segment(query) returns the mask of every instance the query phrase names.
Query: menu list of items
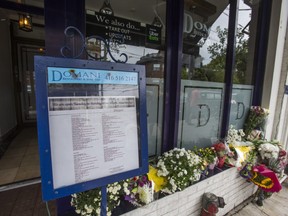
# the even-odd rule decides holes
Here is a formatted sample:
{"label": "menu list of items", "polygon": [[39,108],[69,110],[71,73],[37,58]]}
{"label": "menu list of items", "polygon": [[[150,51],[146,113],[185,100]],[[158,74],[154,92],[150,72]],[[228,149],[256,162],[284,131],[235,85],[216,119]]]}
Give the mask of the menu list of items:
{"label": "menu list of items", "polygon": [[52,97],[48,98],[49,106],[50,138],[54,189],[74,184],[96,179],[114,174],[139,168],[139,159],[138,138],[136,108],[136,102],[135,97],[116,97],[101,96],[97,97]]}

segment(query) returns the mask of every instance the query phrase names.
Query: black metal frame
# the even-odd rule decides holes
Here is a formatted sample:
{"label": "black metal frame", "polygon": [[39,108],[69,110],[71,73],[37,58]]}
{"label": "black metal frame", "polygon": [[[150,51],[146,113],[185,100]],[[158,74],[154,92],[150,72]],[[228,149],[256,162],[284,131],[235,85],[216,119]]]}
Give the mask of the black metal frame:
{"label": "black metal frame", "polygon": [[[95,35],[85,38],[81,31],[77,28],[73,26],[68,26],[64,31],[64,33],[67,39],[71,39],[76,38],[75,33],[76,32],[80,38],[82,43],[81,42],[81,46],[80,50],[74,52],[75,46],[73,42],[70,47],[66,39],[66,45],[61,48],[60,51],[62,56],[68,58],[74,58],[74,59],[78,58],[83,55],[84,51],[91,58],[95,60],[101,60],[105,58],[106,57],[101,57],[97,58],[89,54],[88,50],[87,49],[87,42],[91,39],[95,39],[103,42],[105,47],[106,47],[108,53],[113,61],[119,63],[126,63],[128,59],[128,58],[127,54],[123,53],[120,54],[120,56],[124,56],[124,60],[115,59],[111,52],[110,47],[110,41],[103,38]],[[68,56],[67,52],[68,53],[70,54]]]}
{"label": "black metal frame", "polygon": [[270,0],[262,0],[259,10],[258,23],[257,29],[256,46],[258,48],[255,53],[254,60],[254,66],[253,70],[254,72],[253,81],[254,87],[252,105],[256,106],[260,106],[261,104],[262,98],[263,86],[265,74],[265,65],[267,53],[269,34],[270,25],[269,25],[271,17],[272,1]]}
{"label": "black metal frame", "polygon": [[220,133],[220,137],[221,139],[225,138],[229,127],[229,120],[231,105],[231,100],[233,84],[233,73],[235,69],[235,54],[236,40],[236,36],[238,17],[238,10],[239,0],[230,0],[229,2],[230,6],[228,30],[227,50],[226,55],[225,72],[225,76],[224,83],[225,81],[224,97],[223,108],[222,119],[222,123]]}
{"label": "black metal frame", "polygon": [[180,94],[181,80],[181,73],[179,73],[181,67],[182,49],[183,20],[184,8],[184,1],[172,0],[167,0],[166,17],[166,41],[165,70],[166,72],[164,76],[164,103],[163,118],[162,141],[162,145],[161,152],[167,151],[177,146],[179,115]]}

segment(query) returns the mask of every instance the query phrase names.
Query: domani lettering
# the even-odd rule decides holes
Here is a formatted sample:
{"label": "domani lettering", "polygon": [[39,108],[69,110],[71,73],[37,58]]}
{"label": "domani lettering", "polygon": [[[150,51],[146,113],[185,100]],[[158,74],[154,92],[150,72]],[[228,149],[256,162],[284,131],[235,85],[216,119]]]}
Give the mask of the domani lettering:
{"label": "domani lettering", "polygon": [[183,29],[184,33],[189,33],[187,34],[194,33],[193,29],[194,30],[197,30],[203,32],[202,34],[206,34],[206,38],[207,37],[209,33],[209,29],[207,28],[206,24],[202,23],[198,21],[195,21],[194,23],[192,16],[186,13],[184,13],[184,18]]}
{"label": "domani lettering", "polygon": [[[70,71],[63,71],[53,70],[52,73],[52,81],[59,81],[66,78],[72,78],[73,76]],[[101,74],[98,72],[92,72],[94,71],[88,72],[83,71],[85,72],[78,71],[80,72],[75,72],[76,77],[79,78],[86,78],[95,79],[99,79],[101,78]]]}

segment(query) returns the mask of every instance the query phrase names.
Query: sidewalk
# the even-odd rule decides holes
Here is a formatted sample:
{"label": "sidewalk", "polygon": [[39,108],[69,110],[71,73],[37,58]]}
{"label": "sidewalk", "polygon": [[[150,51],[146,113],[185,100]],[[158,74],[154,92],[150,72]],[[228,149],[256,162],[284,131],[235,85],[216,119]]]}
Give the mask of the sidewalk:
{"label": "sidewalk", "polygon": [[259,206],[255,203],[251,202],[251,199],[245,203],[237,207],[232,211],[225,215],[226,216],[288,216],[288,178],[286,178],[286,179],[282,184],[282,190],[278,193],[273,194],[270,198],[264,200],[263,202],[263,206]]}
{"label": "sidewalk", "polygon": [[[0,192],[0,216],[47,216],[49,215],[47,211],[46,204],[42,200],[41,186],[39,183],[32,185],[23,187],[7,191]],[[48,203],[49,209],[51,216],[56,216],[56,206],[54,201]]]}

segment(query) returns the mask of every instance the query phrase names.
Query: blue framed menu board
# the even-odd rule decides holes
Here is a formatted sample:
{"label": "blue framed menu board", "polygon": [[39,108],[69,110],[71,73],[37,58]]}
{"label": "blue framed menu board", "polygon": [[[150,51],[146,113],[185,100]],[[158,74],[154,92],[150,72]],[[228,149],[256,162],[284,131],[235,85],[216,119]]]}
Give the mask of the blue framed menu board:
{"label": "blue framed menu board", "polygon": [[37,120],[43,199],[45,201],[62,197],[75,193],[99,187],[148,172],[148,162],[146,94],[145,71],[144,66],[136,65],[58,58],[53,57],[35,56],[36,90]]}

